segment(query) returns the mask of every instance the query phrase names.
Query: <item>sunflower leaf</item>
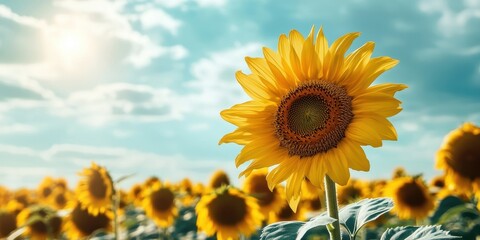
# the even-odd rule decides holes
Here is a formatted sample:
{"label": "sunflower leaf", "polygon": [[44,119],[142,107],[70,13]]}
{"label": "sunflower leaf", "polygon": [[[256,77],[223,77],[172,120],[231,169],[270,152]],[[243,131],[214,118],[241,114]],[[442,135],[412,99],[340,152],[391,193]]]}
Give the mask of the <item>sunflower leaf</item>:
{"label": "sunflower leaf", "polygon": [[356,235],[360,228],[367,223],[376,219],[385,213],[390,211],[393,207],[393,201],[389,198],[374,198],[370,199],[365,199],[355,203],[346,206],[339,210],[339,214],[340,224],[344,226],[352,238]]}
{"label": "sunflower leaf", "polygon": [[405,226],[387,229],[382,235],[381,240],[440,240],[457,239],[462,237],[449,235],[449,231],[442,230],[437,224],[436,226]]}
{"label": "sunflower leaf", "polygon": [[298,235],[296,236],[296,240],[300,240],[310,229],[320,226],[324,226],[328,224],[332,223],[336,221],[336,219],[332,218],[327,215],[327,212],[324,212],[319,215],[315,217],[312,218],[302,226],[298,229]]}
{"label": "sunflower leaf", "polygon": [[289,240],[294,239],[297,235],[299,228],[305,224],[304,222],[296,221],[282,221],[284,222],[279,222],[271,224],[263,228],[261,236],[260,235],[260,240]]}

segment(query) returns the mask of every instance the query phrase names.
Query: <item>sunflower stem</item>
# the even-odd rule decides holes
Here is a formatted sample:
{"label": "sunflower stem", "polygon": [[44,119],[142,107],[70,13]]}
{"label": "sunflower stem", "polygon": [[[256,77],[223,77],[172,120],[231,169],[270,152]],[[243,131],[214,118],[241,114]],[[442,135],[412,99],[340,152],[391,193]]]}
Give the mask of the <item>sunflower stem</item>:
{"label": "sunflower stem", "polygon": [[120,192],[116,190],[116,187],[114,187],[114,194],[112,199],[113,211],[113,218],[114,234],[114,238],[115,240],[119,240],[120,239],[119,236],[118,215],[118,211],[120,199]]}
{"label": "sunflower stem", "polygon": [[328,225],[327,228],[329,232],[330,238],[330,240],[341,240],[339,219],[338,211],[338,207],[335,182],[327,175],[325,177],[325,182],[326,200],[328,213],[330,217],[336,219],[336,221]]}

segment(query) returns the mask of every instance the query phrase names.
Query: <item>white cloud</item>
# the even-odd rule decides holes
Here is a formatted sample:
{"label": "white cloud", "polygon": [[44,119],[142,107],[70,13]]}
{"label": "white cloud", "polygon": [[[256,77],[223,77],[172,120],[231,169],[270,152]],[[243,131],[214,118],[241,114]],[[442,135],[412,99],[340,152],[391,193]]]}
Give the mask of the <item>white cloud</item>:
{"label": "white cloud", "polygon": [[100,126],[112,121],[118,120],[137,121],[167,121],[181,118],[186,109],[182,108],[182,105],[178,105],[179,97],[169,90],[161,88],[155,88],[145,85],[137,85],[125,83],[115,83],[106,85],[100,85],[93,89],[85,91],[79,91],[70,95],[59,109],[54,109],[54,114],[67,117],[73,116],[82,122],[94,126]]}
{"label": "white cloud", "polygon": [[139,19],[142,24],[143,28],[148,29],[150,29],[158,26],[166,29],[171,33],[175,35],[178,31],[178,29],[181,25],[181,21],[178,20],[173,17],[161,9],[149,8],[141,13],[139,17]]}
{"label": "white cloud", "polygon": [[247,100],[247,96],[243,91],[235,79],[235,72],[239,70],[247,71],[246,64],[244,60],[245,56],[260,56],[261,49],[262,45],[258,43],[247,43],[249,44],[235,46],[234,48],[219,52],[213,53],[207,58],[203,58],[192,64],[191,72],[194,77],[193,81],[187,83],[187,87],[191,88],[196,92],[187,97],[190,104],[202,106],[200,107],[193,107],[193,110],[208,116],[218,116],[219,111],[230,106],[235,103],[241,102]]}
{"label": "white cloud", "polygon": [[13,134],[27,134],[32,133],[36,131],[36,129],[34,126],[26,124],[12,123],[8,124],[2,123],[0,121],[1,126],[0,127],[0,135]]}
{"label": "white cloud", "polygon": [[479,36],[477,31],[472,31],[472,29],[476,29],[480,24],[480,4],[476,1],[469,0],[457,1],[435,0],[422,0],[419,5],[420,10],[428,14],[435,15],[439,15],[437,22],[437,29],[442,37],[436,42],[437,48],[461,55],[474,55],[480,53],[480,46],[478,42]]}
{"label": "white cloud", "polygon": [[48,25],[47,25],[45,21],[34,18],[33,17],[25,16],[20,15],[14,12],[9,8],[7,6],[0,4],[0,17],[6,18],[18,23],[22,25],[38,28],[43,28],[41,29],[47,28]]}
{"label": "white cloud", "polygon": [[219,7],[226,6],[224,5],[228,2],[225,0],[194,0],[199,6],[204,7]]}
{"label": "white cloud", "polygon": [[[69,144],[62,144],[54,145],[47,149],[43,150],[38,150],[22,147],[0,144],[0,157],[4,158],[11,157],[21,157],[23,162],[28,162],[28,167],[22,165],[21,161],[11,162],[2,167],[0,171],[0,182],[7,183],[9,187],[14,187],[27,186],[32,187],[37,185],[43,177],[49,175],[55,177],[66,177],[71,181],[76,180],[75,173],[80,171],[82,168],[89,167],[92,161],[107,168],[114,179],[131,174],[136,174],[125,183],[130,184],[143,181],[148,177],[154,175],[166,180],[173,181],[178,181],[187,176],[195,181],[200,181],[205,182],[211,172],[218,168],[222,168],[228,171],[232,177],[236,172],[234,165],[227,161],[198,159],[188,159],[184,156],[179,154],[173,155],[163,155],[155,153],[117,147],[103,147]],[[16,171],[20,165],[23,171]]]}

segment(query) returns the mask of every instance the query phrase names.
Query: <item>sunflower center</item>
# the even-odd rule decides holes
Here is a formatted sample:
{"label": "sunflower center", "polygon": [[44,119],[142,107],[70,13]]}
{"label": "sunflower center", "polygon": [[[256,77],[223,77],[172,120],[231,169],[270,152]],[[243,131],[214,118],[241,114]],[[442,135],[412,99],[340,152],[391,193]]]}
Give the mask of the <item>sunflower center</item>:
{"label": "sunflower center", "polygon": [[477,170],[480,169],[480,148],[477,146],[480,146],[480,134],[475,135],[474,133],[467,132],[459,138],[458,137],[457,141],[452,143],[451,151],[452,151],[451,158],[447,159],[447,163],[457,172],[461,175],[473,181],[475,179],[480,177],[480,171]]}
{"label": "sunflower center", "polygon": [[292,218],[295,214],[291,208],[290,208],[288,204],[284,206],[283,206],[279,212],[277,213],[277,217],[281,220],[288,220]]}
{"label": "sunflower center", "polygon": [[49,196],[50,195],[52,191],[50,187],[46,187],[44,188],[43,188],[42,192],[42,196],[45,198]]}
{"label": "sunflower center", "polygon": [[398,193],[397,194],[401,202],[410,207],[420,207],[424,205],[427,201],[427,199],[424,192],[420,186],[415,182],[410,182],[406,183],[398,189]]}
{"label": "sunflower center", "polygon": [[356,187],[352,186],[346,186],[348,187],[344,188],[341,194],[339,194],[338,200],[340,204],[347,204],[361,197],[362,195],[362,191]]}
{"label": "sunflower center", "polygon": [[310,81],[299,86],[291,91],[283,98],[278,107],[275,117],[275,132],[277,137],[280,141],[280,146],[287,148],[290,155],[297,155],[303,157],[313,156],[318,153],[325,152],[335,147],[345,136],[345,131],[353,118],[351,98],[344,88],[333,83],[322,81]]}
{"label": "sunflower center", "polygon": [[243,198],[225,193],[218,195],[209,203],[208,208],[211,217],[214,222],[220,225],[227,226],[234,226],[239,223],[243,221],[247,213],[247,206],[245,201]]}
{"label": "sunflower center", "polygon": [[268,188],[268,184],[266,180],[266,176],[264,175],[256,175],[258,176],[254,176],[251,182],[249,187],[251,192],[257,199],[260,206],[267,206],[271,203],[273,202],[275,195],[276,188],[272,191]]}
{"label": "sunflower center", "polygon": [[71,213],[71,221],[75,226],[83,235],[87,236],[91,234],[95,231],[99,229],[107,229],[111,220],[106,215],[101,213],[96,216],[90,215],[86,209],[82,210],[79,204]]}
{"label": "sunflower center", "polygon": [[40,220],[36,220],[31,223],[30,223],[29,227],[32,232],[35,236],[35,234],[41,235],[49,233],[48,232],[48,227],[44,221]]}
{"label": "sunflower center", "polygon": [[64,194],[62,193],[55,195],[55,202],[57,205],[62,207],[66,205],[67,201],[67,200]]}
{"label": "sunflower center", "polygon": [[173,206],[174,202],[174,196],[173,192],[166,188],[162,188],[152,193],[151,198],[152,206],[155,210],[160,211],[164,211],[168,210]]}
{"label": "sunflower center", "polygon": [[90,177],[88,184],[88,189],[92,196],[96,197],[94,198],[102,199],[106,197],[108,187],[103,178],[100,172],[97,171],[93,171],[92,175]]}

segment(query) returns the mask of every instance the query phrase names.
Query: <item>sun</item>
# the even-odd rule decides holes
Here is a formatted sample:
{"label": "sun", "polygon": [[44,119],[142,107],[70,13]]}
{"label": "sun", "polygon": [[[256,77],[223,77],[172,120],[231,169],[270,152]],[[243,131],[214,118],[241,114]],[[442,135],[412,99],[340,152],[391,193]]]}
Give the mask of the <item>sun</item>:
{"label": "sun", "polygon": [[48,32],[45,37],[46,46],[45,47],[46,53],[50,62],[66,70],[71,70],[78,66],[88,62],[92,55],[93,51],[93,43],[90,34],[85,30],[79,29],[77,28],[59,27]]}

